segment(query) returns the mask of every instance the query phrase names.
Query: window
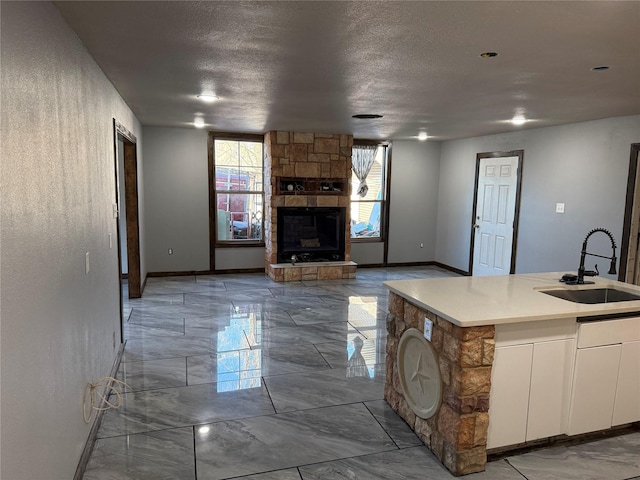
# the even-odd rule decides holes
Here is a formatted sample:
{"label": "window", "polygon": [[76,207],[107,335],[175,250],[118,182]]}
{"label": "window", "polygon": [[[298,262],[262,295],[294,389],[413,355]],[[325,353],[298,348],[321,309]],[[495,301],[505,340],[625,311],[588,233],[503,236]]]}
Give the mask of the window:
{"label": "window", "polygon": [[213,195],[215,206],[216,243],[253,244],[263,242],[263,205],[264,201],[263,146],[262,136],[233,137],[212,133],[213,141]]}
{"label": "window", "polygon": [[[387,165],[387,145],[380,144],[377,150],[374,162],[366,179],[368,190],[364,197],[359,196],[358,191],[360,181],[352,170],[351,182],[351,239],[382,240],[383,225],[386,217],[386,205]],[[352,150],[358,149],[357,141]]]}

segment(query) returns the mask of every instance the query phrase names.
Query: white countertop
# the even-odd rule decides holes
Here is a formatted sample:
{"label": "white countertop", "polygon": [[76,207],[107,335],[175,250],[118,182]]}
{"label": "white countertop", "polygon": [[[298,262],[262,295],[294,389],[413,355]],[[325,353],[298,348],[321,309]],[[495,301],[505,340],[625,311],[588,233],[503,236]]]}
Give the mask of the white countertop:
{"label": "white countertop", "polygon": [[575,289],[613,287],[640,295],[640,287],[604,278],[589,277],[585,280],[594,281],[595,285],[569,286],[559,282],[562,272],[478,277],[457,277],[453,278],[398,280],[383,282],[391,291],[410,301],[416,305],[433,312],[456,325],[464,327],[502,324],[619,313],[640,312],[640,301],[615,302],[602,304],[588,304],[576,303],[551,296],[537,291],[556,288],[565,289],[570,288]]}

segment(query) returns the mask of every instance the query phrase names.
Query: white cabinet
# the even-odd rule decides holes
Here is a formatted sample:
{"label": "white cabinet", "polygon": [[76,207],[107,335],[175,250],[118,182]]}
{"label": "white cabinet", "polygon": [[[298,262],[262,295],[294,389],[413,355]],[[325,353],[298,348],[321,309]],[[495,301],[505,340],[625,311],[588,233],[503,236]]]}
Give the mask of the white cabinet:
{"label": "white cabinet", "polygon": [[620,365],[617,384],[612,421],[613,426],[640,421],[640,341],[622,343],[621,350]]}
{"label": "white cabinet", "polygon": [[571,400],[569,425],[567,433],[571,435],[606,429],[615,426],[640,420],[640,317],[633,317],[581,324],[578,333],[578,344]]}
{"label": "white cabinet", "polygon": [[544,322],[532,322],[524,324],[497,325],[495,337],[496,345],[492,371],[487,448],[492,449],[565,434],[574,435],[608,429],[614,426],[640,421],[640,316],[587,323],[577,323],[575,318],[556,320],[550,325]]}
{"label": "white cabinet", "polygon": [[571,389],[571,380],[573,369],[573,360],[575,353],[575,339],[566,339],[534,344],[533,358],[526,439],[527,441],[559,435],[565,433]]}
{"label": "white cabinet", "polygon": [[533,352],[533,344],[526,344],[496,348],[492,372],[492,382],[490,398],[488,437],[487,448],[493,448],[525,442],[529,394]]}
{"label": "white cabinet", "polygon": [[490,398],[488,440],[487,448],[495,448],[565,433],[568,413],[571,377],[575,347],[575,338],[512,345],[508,345],[496,347],[492,373],[492,384]]}
{"label": "white cabinet", "polygon": [[621,344],[587,348],[577,349],[569,423],[567,434],[573,435],[611,428],[620,358]]}

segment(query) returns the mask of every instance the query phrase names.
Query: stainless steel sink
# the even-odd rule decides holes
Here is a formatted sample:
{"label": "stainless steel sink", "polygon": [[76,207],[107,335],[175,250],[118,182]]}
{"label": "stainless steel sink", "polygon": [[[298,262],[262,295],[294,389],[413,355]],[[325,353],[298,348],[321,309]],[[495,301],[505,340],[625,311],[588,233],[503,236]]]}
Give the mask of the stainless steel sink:
{"label": "stainless steel sink", "polygon": [[561,289],[539,290],[543,293],[562,299],[577,303],[594,304],[629,301],[640,300],[640,295],[612,288],[592,288],[590,289]]}

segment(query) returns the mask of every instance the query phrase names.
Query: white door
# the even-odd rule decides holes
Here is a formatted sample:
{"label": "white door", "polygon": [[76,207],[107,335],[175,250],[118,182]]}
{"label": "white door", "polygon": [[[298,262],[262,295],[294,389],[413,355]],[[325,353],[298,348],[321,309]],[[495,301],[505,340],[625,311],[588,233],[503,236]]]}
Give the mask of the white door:
{"label": "white door", "polygon": [[480,158],[475,224],[474,225],[473,276],[492,275],[501,275],[510,273],[513,242],[519,156],[506,157]]}

